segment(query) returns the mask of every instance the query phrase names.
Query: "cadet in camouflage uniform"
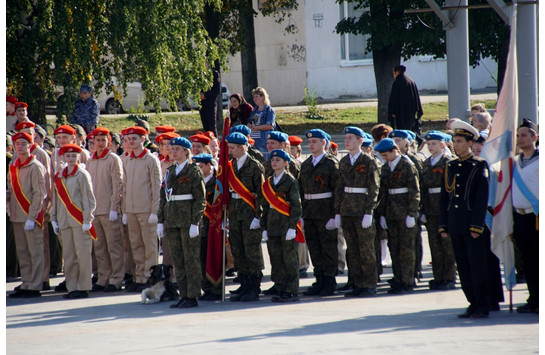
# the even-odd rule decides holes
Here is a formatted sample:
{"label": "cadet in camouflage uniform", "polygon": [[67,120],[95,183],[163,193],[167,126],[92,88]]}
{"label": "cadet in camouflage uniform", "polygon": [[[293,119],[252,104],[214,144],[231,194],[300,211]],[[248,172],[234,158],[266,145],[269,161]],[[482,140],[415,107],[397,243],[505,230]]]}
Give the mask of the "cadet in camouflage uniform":
{"label": "cadet in camouflage uniform", "polygon": [[264,180],[263,174],[264,170],[262,165],[247,153],[247,146],[248,138],[241,133],[235,132],[226,137],[229,147],[229,151],[233,158],[229,163],[233,168],[228,172],[231,195],[229,207],[229,223],[230,241],[232,252],[239,270],[238,274],[241,282],[241,287],[238,293],[231,296],[230,301],[259,301],[261,271],[264,267],[261,245],[261,232],[259,219],[262,211],[262,199],[261,186]]}
{"label": "cadet in camouflage uniform", "polygon": [[444,150],[446,137],[444,133],[437,131],[430,131],[423,136],[427,143],[428,149],[432,155],[424,162],[421,190],[422,208],[421,222],[425,224],[428,234],[428,238],[432,261],[432,267],[434,279],[429,282],[430,289],[435,290],[442,290],[453,289],[455,286],[455,278],[456,268],[453,248],[450,236],[443,238],[439,233],[439,221],[440,205],[441,187],[443,183],[443,175],[445,164],[449,161],[449,157],[445,154]]}
{"label": "cadet in camouflage uniform", "polygon": [[303,197],[303,208],[304,230],[314,270],[316,281],[303,295],[313,295],[328,296],[333,295],[336,287],[337,259],[337,230],[341,225],[341,218],[334,205],[334,192],[339,179],[339,173],[338,162],[334,156],[326,153],[327,141],[328,134],[320,129],[314,129],[305,133],[307,138],[312,156],[303,162],[301,166],[300,183],[301,192]]}
{"label": "cadet in camouflage uniform", "polygon": [[[295,240],[297,225],[302,215],[299,186],[297,180],[286,169],[291,159],[288,153],[282,150],[270,150],[270,161],[274,173],[264,182],[263,193],[264,197],[273,199],[277,196],[289,204],[289,215],[282,214],[271,204],[263,203],[263,217],[260,224],[265,229],[262,234],[264,239],[267,243],[272,267],[275,271],[274,287],[278,294],[272,297],[272,302],[289,302],[298,301],[299,274],[298,270],[299,264],[297,252],[297,244]],[[266,194],[266,189],[265,185],[270,183],[272,197]]]}
{"label": "cadet in camouflage uniform", "polygon": [[377,203],[379,187],[379,168],[375,160],[368,155],[363,153],[360,148],[363,142],[364,132],[360,128],[349,126],[344,129],[345,137],[345,145],[349,153],[340,160],[339,167],[339,182],[336,187],[335,200],[335,209],[340,211],[343,230],[347,245],[347,257],[349,274],[354,284],[353,290],[345,295],[345,297],[367,297],[376,295],[377,275],[375,248],[375,229],[372,216]]}
{"label": "cadet in camouflage uniform", "polygon": [[177,282],[182,298],[176,303],[169,306],[173,308],[189,308],[198,306],[197,298],[201,293],[201,275],[200,252],[199,226],[205,209],[205,194],[204,177],[202,172],[197,165],[191,162],[191,142],[184,137],[176,137],[170,141],[172,158],[177,162],[168,169],[161,188],[157,231],[158,237],[166,236],[170,247],[175,269]]}
{"label": "cadet in camouflage uniform", "polygon": [[381,169],[379,203],[380,222],[382,229],[388,229],[389,233],[388,245],[392,259],[394,278],[391,284],[391,288],[387,293],[398,294],[409,293],[413,291],[414,281],[415,255],[415,247],[416,219],[420,201],[420,195],[417,170],[408,157],[401,155],[392,138],[385,138],[375,146],[375,151],[379,152],[386,162]]}
{"label": "cadet in camouflage uniform", "polygon": [[[247,147],[248,147],[247,151],[248,155],[249,155],[255,159],[262,165],[266,162],[265,161],[263,154],[256,148],[252,145],[248,144]],[[251,130],[248,126],[244,125],[238,125],[236,126],[235,126],[230,129],[230,133],[233,133],[238,132],[242,134],[248,138],[248,141],[250,138]]]}

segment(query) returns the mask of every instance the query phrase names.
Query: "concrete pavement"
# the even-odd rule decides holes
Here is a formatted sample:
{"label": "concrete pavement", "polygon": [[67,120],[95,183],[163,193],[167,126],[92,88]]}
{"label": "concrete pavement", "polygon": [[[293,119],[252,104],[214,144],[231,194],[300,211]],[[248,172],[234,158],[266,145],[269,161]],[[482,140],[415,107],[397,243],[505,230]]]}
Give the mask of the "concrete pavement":
{"label": "concrete pavement", "polygon": [[[468,305],[460,288],[450,291],[430,291],[426,285],[432,276],[427,238],[424,233],[423,278],[413,294],[400,296],[388,295],[386,282],[391,276],[391,268],[386,268],[378,288],[378,296],[370,299],[347,299],[340,293],[324,298],[302,296],[300,302],[286,305],[271,303],[269,295],[254,303],[200,302],[199,307],[189,310],[169,309],[170,302],[151,305],[140,305],[140,294],[120,292],[116,294],[92,293],[89,299],[65,300],[60,293],[46,291],[40,299],[6,299],[6,348],[8,354],[179,354],[213,354],[217,353],[258,354],[288,353],[293,354],[359,354],[363,353],[384,354],[396,353],[411,354],[459,354],[463,353],[502,354],[508,353],[525,354],[538,352],[538,315],[509,313],[508,302],[502,303],[500,312],[491,312],[489,319],[463,320],[456,318]],[[516,285],[513,294],[515,307],[524,303],[527,295],[526,285]],[[262,244],[266,265],[262,289],[270,288],[270,266],[265,244]],[[309,271],[309,277],[300,280],[300,293],[314,281]],[[338,284],[343,285],[347,280],[346,273],[337,277]],[[239,287],[228,278],[227,290]],[[52,287],[62,281],[62,276],[52,279]],[[11,291],[18,283],[8,283],[6,289]],[[504,292],[507,301],[510,294]]]}

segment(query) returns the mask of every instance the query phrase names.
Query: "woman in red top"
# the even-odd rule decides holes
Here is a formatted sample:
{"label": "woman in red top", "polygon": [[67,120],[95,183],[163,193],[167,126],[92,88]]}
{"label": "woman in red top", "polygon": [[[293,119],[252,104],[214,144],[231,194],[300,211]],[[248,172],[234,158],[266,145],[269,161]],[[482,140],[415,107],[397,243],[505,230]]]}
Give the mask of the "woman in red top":
{"label": "woman in red top", "polygon": [[248,103],[246,101],[241,94],[237,93],[230,96],[230,106],[229,110],[230,114],[230,128],[240,124],[247,125],[248,123],[248,119],[251,114],[254,108]]}

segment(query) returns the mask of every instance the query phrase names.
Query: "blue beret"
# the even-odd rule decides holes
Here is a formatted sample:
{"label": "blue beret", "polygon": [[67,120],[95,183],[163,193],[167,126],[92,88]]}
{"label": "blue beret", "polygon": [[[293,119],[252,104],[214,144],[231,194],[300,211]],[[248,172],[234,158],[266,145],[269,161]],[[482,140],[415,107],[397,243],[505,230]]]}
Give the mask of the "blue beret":
{"label": "blue beret", "polygon": [[344,134],[346,134],[351,133],[360,137],[365,138],[364,135],[365,134],[363,130],[357,127],[353,126],[348,126],[344,128]]}
{"label": "blue beret", "polygon": [[411,136],[408,132],[407,130],[401,130],[398,129],[391,131],[388,137],[391,138],[397,137],[411,140]]}
{"label": "blue beret", "polygon": [[202,153],[192,157],[192,160],[195,162],[211,163],[213,160],[213,158],[211,154],[206,153]]}
{"label": "blue beret", "polygon": [[362,146],[367,147],[371,146],[372,145],[374,141],[373,137],[369,134],[365,132],[364,133],[364,139],[362,145]]}
{"label": "blue beret", "polygon": [[231,128],[230,133],[233,133],[237,132],[241,133],[246,136],[250,135],[251,133],[251,129],[245,125],[238,125]]}
{"label": "blue beret", "polygon": [[330,140],[332,138],[327,133],[320,129],[314,129],[307,131],[305,134],[307,138],[318,138],[326,140]]}
{"label": "blue beret", "polygon": [[171,146],[176,145],[178,145],[191,150],[192,144],[189,140],[184,137],[176,137],[170,140],[170,144]]}
{"label": "blue beret", "polygon": [[416,140],[416,133],[410,130],[406,130],[409,135],[410,135],[409,140],[412,142],[415,138]]}
{"label": "blue beret", "polygon": [[228,143],[243,145],[245,145],[248,143],[248,139],[247,136],[242,133],[238,132],[235,132],[230,134],[225,138]]}
{"label": "blue beret", "polygon": [[277,131],[270,131],[267,135],[267,139],[270,139],[285,143],[288,141],[288,135],[284,133]]}
{"label": "blue beret", "polygon": [[439,131],[433,130],[429,131],[424,135],[424,138],[426,141],[431,140],[435,140],[446,141],[446,137],[444,133]]}
{"label": "blue beret", "polygon": [[374,150],[379,152],[380,153],[389,151],[393,149],[396,145],[395,146],[395,141],[391,138],[384,138],[386,139],[382,139],[374,148]]}
{"label": "blue beret", "polygon": [[88,93],[93,91],[93,90],[92,86],[91,86],[87,84],[82,84],[80,87],[80,92],[83,92]]}
{"label": "blue beret", "polygon": [[281,158],[286,161],[290,163],[291,159],[288,153],[284,151],[279,149],[274,149],[276,150],[272,150],[270,154],[271,158],[273,157],[277,157]]}

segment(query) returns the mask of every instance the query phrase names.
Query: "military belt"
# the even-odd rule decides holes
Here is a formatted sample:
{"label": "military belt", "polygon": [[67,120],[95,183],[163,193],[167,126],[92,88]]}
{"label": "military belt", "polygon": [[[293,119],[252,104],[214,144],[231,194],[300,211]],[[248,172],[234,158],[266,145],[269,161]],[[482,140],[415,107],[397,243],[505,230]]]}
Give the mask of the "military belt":
{"label": "military belt", "polygon": [[[242,199],[242,198],[238,193],[232,192],[231,193],[231,198],[236,199]],[[256,196],[256,194],[252,194],[255,196]]]}
{"label": "military belt", "polygon": [[388,189],[388,191],[390,195],[399,194],[408,193],[408,188],[404,187],[405,188]]}
{"label": "military belt", "polygon": [[532,208],[522,209],[517,209],[519,208],[515,209],[515,211],[517,214],[524,215],[532,213],[534,213],[534,210]]}
{"label": "military belt", "polygon": [[429,194],[440,193],[441,191],[441,187],[436,187],[434,188],[429,188],[428,191]]}
{"label": "military belt", "polygon": [[304,194],[304,198],[307,200],[313,200],[320,199],[324,199],[333,197],[333,196],[332,192],[324,192],[326,193],[308,194]]}
{"label": "military belt", "polygon": [[189,200],[193,200],[194,198],[192,194],[182,194],[180,195],[171,195],[169,199],[169,201],[180,201]]}
{"label": "military belt", "polygon": [[348,193],[363,194],[368,192],[368,188],[354,187],[344,187],[344,192]]}

